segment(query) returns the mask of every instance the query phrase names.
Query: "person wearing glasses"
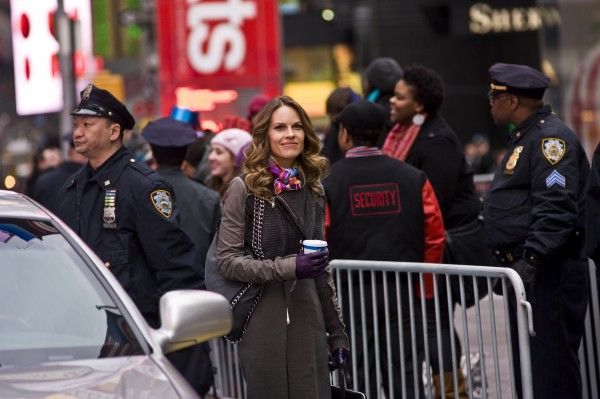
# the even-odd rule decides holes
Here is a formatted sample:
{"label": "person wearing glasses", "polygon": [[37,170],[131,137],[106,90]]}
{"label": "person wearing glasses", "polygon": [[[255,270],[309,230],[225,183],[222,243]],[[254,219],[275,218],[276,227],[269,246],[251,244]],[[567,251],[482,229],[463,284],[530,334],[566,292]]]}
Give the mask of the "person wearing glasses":
{"label": "person wearing glasses", "polygon": [[[585,190],[589,172],[589,164],[584,151],[577,137],[542,101],[545,90],[550,84],[549,78],[537,70],[525,65],[496,63],[489,70],[491,81],[489,99],[492,118],[497,125],[515,124],[516,128],[510,133],[508,149],[496,172],[484,204],[485,238],[488,246],[501,265],[514,269],[523,280],[526,296],[533,308],[533,325],[537,336],[529,338],[534,398],[581,398],[582,390],[578,351],[582,336],[588,300],[589,276],[588,261],[583,249]],[[521,390],[514,303],[511,303],[511,328],[517,390]]]}

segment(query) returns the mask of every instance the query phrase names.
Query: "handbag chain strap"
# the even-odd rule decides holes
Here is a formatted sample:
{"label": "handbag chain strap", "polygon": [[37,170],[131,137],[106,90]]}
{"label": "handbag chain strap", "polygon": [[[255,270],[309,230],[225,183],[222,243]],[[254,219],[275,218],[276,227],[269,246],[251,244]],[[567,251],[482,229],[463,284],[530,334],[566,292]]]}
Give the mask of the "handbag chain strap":
{"label": "handbag chain strap", "polygon": [[265,208],[265,200],[261,198],[254,196],[254,221],[252,231],[252,248],[255,255],[257,257],[261,260],[265,259],[264,253],[262,249],[262,237],[263,223]]}
{"label": "handbag chain strap", "polygon": [[[261,261],[265,259],[264,253],[262,249],[262,235],[265,206],[265,200],[255,196],[254,199],[253,225],[252,230],[252,249],[256,257],[258,257]],[[262,295],[265,286],[261,286],[260,290],[256,297],[246,318],[244,325],[243,331],[239,339],[235,340],[228,339],[225,335],[226,340],[231,343],[238,343],[244,335],[251,316]],[[235,297],[231,300],[230,305],[232,309],[248,290],[255,284],[249,283],[240,290]]]}

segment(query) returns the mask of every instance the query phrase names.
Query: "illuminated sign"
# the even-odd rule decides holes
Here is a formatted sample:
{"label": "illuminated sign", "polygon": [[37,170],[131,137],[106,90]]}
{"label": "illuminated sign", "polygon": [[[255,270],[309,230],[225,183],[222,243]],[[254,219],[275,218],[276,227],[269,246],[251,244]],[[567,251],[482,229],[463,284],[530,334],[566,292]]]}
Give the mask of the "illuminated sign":
{"label": "illuminated sign", "polygon": [[558,26],[561,22],[561,18],[557,9],[553,7],[516,7],[494,8],[485,3],[476,3],[471,6],[468,11],[469,19],[469,32],[479,34],[510,32],[534,31],[543,27]]}
{"label": "illuminated sign", "polygon": [[[16,106],[18,115],[27,115],[61,111],[63,107],[63,97],[62,78],[60,74],[59,57],[59,44],[54,19],[57,8],[57,0],[11,0],[11,22],[16,99]],[[91,72],[92,56],[91,13],[89,0],[64,0],[65,12],[74,20],[78,22],[77,40],[79,45],[74,55],[76,72],[78,77],[83,77]]]}
{"label": "illuminated sign", "polygon": [[226,114],[236,113],[245,117],[245,102],[255,93],[262,92],[270,96],[279,95],[281,88],[279,55],[280,49],[279,15],[276,0],[156,0],[156,9],[160,64],[161,111],[166,116],[173,105],[206,112],[202,114],[202,119],[222,117]]}

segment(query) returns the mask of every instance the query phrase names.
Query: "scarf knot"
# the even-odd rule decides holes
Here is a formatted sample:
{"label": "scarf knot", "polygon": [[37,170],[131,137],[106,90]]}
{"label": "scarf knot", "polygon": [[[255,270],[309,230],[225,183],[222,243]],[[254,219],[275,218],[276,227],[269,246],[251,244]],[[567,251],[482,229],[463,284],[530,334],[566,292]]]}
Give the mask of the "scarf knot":
{"label": "scarf knot", "polygon": [[297,168],[282,168],[275,160],[271,160],[268,166],[268,169],[274,177],[274,189],[276,196],[284,191],[289,191],[298,190],[302,188],[302,182],[298,178],[299,173]]}

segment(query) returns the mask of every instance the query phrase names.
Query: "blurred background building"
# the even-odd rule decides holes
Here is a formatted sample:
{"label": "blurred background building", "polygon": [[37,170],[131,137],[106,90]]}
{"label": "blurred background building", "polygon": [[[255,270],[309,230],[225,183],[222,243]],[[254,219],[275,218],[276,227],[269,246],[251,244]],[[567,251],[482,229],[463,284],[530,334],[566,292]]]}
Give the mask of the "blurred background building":
{"label": "blurred background building", "polygon": [[[126,102],[138,121],[133,137],[149,119],[167,115],[173,105],[199,110],[204,128],[218,130],[221,118],[234,114],[246,117],[248,101],[259,92],[272,97],[282,92],[295,97],[309,112],[318,127],[326,127],[325,100],[334,87],[347,86],[361,92],[361,72],[375,56],[394,57],[402,66],[418,62],[438,71],[446,82],[447,96],[441,112],[466,144],[475,134],[489,138],[492,151],[505,144],[505,128],[493,127],[486,95],[489,83],[487,69],[495,62],[523,63],[542,69],[554,82],[545,99],[576,130],[590,155],[599,139],[600,0],[513,1],[415,0],[0,0],[0,187],[21,190],[32,170],[31,157],[38,148],[54,143],[61,146],[60,137],[70,129],[69,111],[78,99],[81,88],[90,80],[109,90]],[[14,82],[22,75],[30,83],[27,94],[19,95]],[[32,48],[28,43],[43,36],[45,41]],[[42,103],[59,101],[44,111]],[[48,64],[42,73],[35,68]],[[29,65],[21,60],[29,56]]]}

